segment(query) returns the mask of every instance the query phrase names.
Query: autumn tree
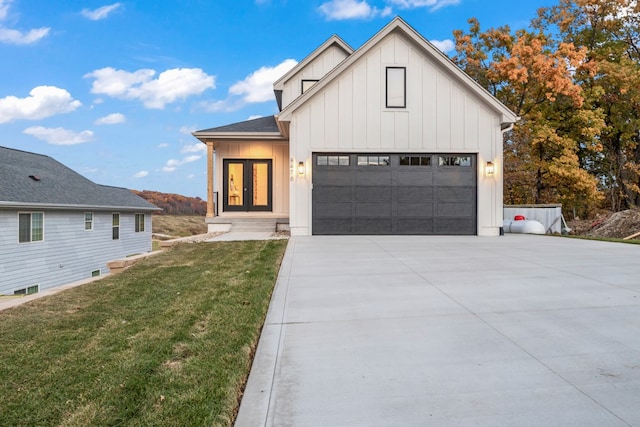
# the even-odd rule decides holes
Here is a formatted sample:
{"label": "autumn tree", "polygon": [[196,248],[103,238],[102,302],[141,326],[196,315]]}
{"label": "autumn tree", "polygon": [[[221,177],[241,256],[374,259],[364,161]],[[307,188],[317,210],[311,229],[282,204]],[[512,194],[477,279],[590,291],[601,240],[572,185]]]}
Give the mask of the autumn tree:
{"label": "autumn tree", "polygon": [[505,203],[562,203],[565,208],[587,211],[600,199],[595,178],[582,168],[578,154],[582,149],[597,153],[601,148],[597,137],[604,124],[601,111],[585,102],[582,87],[573,80],[573,75],[579,71],[587,74],[596,72],[587,60],[587,49],[576,47],[572,42],[557,42],[543,31],[518,30],[515,34],[506,26],[482,32],[476,19],[471,18],[469,32],[455,31],[457,53],[454,59],[460,67],[522,118],[505,138],[504,163]]}
{"label": "autumn tree", "polygon": [[580,155],[583,167],[597,177],[611,209],[618,210],[640,205],[640,148],[639,144],[640,126],[640,9],[637,0],[561,0],[555,7],[541,9],[533,23],[540,31],[551,30],[564,42],[571,43],[587,51],[586,61],[597,72],[585,73],[578,69],[573,79],[583,88],[585,96],[592,108],[602,110],[605,126],[598,136],[603,151],[599,152],[580,151]]}

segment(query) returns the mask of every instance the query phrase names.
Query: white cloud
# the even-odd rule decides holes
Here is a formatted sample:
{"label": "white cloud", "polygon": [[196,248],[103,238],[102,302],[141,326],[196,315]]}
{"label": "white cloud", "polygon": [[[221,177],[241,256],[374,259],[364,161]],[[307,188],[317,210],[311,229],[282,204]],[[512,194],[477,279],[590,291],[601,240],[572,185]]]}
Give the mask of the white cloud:
{"label": "white cloud", "polygon": [[392,12],[390,7],[387,7],[380,9],[373,7],[365,0],[360,1],[354,0],[331,0],[320,5],[317,9],[329,20],[367,19],[379,16],[389,16]]}
{"label": "white cloud", "polygon": [[434,46],[440,50],[445,53],[452,51],[455,49],[455,42],[449,39],[444,39],[446,40],[431,40],[431,42]]}
{"label": "white cloud", "polygon": [[159,145],[158,143],[158,148],[166,148],[170,145],[167,143],[160,143]]}
{"label": "white cloud", "polygon": [[13,0],[0,0],[0,20],[2,20],[6,19],[8,12],[9,6],[12,1]]}
{"label": "white cloud", "polygon": [[171,159],[167,161],[165,166],[162,169],[163,172],[174,172],[177,168],[179,166],[199,160],[203,156],[197,155],[191,155],[184,158],[180,160],[175,159]]}
{"label": "white cloud", "polygon": [[43,28],[29,30],[28,32],[23,32],[14,29],[0,28],[0,42],[11,44],[20,45],[31,44],[36,42],[45,37],[49,34],[50,28],[42,27]]}
{"label": "white cloud", "polygon": [[107,125],[118,124],[126,122],[126,118],[123,114],[119,113],[113,113],[98,119],[94,122],[97,125]]}
{"label": "white cloud", "polygon": [[195,178],[197,176],[194,174],[188,174],[187,177],[187,179],[191,179],[190,180]]}
{"label": "white cloud", "polygon": [[33,126],[24,130],[23,133],[34,136],[36,138],[55,145],[75,145],[91,141],[93,138],[93,132],[89,130],[85,130],[80,132],[65,129],[60,127],[56,128],[47,128],[40,126]]}
{"label": "white cloud", "polygon": [[122,5],[119,3],[113,3],[115,4],[108,5],[92,10],[86,9],[86,8],[81,11],[82,15],[91,20],[101,20],[107,18],[109,14],[119,8]]}
{"label": "white cloud", "polygon": [[95,79],[92,85],[91,92],[95,94],[104,94],[116,98],[141,100],[146,108],[162,109],[168,104],[192,95],[197,95],[210,88],[215,88],[215,77],[207,75],[201,68],[179,68],[167,70],[159,74],[157,78],[153,79],[156,73],[153,69],[142,69],[132,72],[106,67],[87,74],[83,77]]}
{"label": "white cloud", "polygon": [[406,9],[426,7],[432,12],[449,5],[455,5],[459,4],[461,0],[388,0],[389,3],[402,9]]}
{"label": "white cloud", "polygon": [[181,149],[181,153],[198,153],[202,152],[203,153],[207,151],[207,146],[204,144],[199,142],[191,145],[186,145]]}
{"label": "white cloud", "polygon": [[8,96],[4,98],[0,98],[0,123],[5,123],[20,119],[33,120],[41,119],[55,115],[71,112],[75,110],[82,105],[80,101],[73,99],[69,92],[63,89],[52,86],[38,86],[31,90],[28,97],[24,98],[20,98],[13,96]]}
{"label": "white cloud", "polygon": [[[44,27],[29,30],[25,32],[0,26],[0,42],[8,44],[21,45],[32,44],[47,36],[50,32],[50,28]],[[13,0],[0,0],[0,21],[5,20],[8,15],[10,5]]]}
{"label": "white cloud", "polygon": [[260,115],[250,115],[247,120],[251,120],[261,118],[264,116]]}
{"label": "white cloud", "polygon": [[148,176],[149,172],[145,170],[143,170],[138,172],[133,175],[134,178],[143,178],[147,176]]}
{"label": "white cloud", "polygon": [[248,103],[256,103],[269,101],[273,100],[273,83],[294,67],[298,62],[293,59],[287,59],[274,67],[264,66],[252,73],[243,80],[234,84],[229,90],[229,93],[235,95],[243,95],[243,100]]}

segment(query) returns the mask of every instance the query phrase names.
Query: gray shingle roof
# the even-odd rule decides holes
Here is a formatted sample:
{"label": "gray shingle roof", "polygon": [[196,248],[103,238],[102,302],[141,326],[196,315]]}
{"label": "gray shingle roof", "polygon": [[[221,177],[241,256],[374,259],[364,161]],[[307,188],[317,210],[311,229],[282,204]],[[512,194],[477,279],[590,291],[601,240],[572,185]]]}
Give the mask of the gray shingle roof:
{"label": "gray shingle roof", "polygon": [[198,131],[195,133],[219,133],[217,132],[226,133],[280,133],[274,116],[268,116],[231,124],[213,128]]}
{"label": "gray shingle roof", "polygon": [[159,209],[125,188],[98,185],[50,157],[43,155],[2,147],[0,147],[0,207],[7,206],[75,207],[114,208],[146,211]]}

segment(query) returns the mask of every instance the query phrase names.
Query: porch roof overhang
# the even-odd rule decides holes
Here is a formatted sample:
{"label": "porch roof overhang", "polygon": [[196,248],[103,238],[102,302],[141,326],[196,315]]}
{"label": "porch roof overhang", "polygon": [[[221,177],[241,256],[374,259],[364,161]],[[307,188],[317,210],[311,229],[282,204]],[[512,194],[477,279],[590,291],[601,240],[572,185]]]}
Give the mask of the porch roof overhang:
{"label": "porch roof overhang", "polygon": [[202,130],[193,132],[192,135],[204,143],[211,142],[233,141],[237,142],[242,141],[280,141],[284,142],[288,141],[288,128],[278,121],[275,116],[268,116],[209,129]]}

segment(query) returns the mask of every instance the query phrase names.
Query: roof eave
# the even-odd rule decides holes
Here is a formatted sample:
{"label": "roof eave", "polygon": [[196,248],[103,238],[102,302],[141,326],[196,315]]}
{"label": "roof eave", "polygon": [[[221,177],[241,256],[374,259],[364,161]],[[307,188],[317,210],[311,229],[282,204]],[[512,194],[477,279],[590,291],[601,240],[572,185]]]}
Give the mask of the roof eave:
{"label": "roof eave", "polygon": [[286,81],[296,74],[308,64],[316,58],[330,46],[336,44],[345,51],[350,56],[355,50],[343,40],[338,35],[334,34],[317,48],[310,54],[302,60],[294,67],[273,83],[274,90],[282,90]]}
{"label": "roof eave", "polygon": [[42,203],[26,202],[4,201],[0,201],[0,208],[3,209],[17,208],[15,209],[32,208],[62,210],[70,209],[71,210],[84,210],[88,209],[101,210],[108,210],[145,211],[161,211],[162,209],[154,206],[150,207],[122,206],[93,205],[71,204],[62,204]]}
{"label": "roof eave", "polygon": [[204,142],[207,140],[217,140],[221,139],[230,140],[279,140],[286,141],[286,138],[279,132],[256,132],[252,133],[244,132],[193,132],[192,135],[196,138]]}

